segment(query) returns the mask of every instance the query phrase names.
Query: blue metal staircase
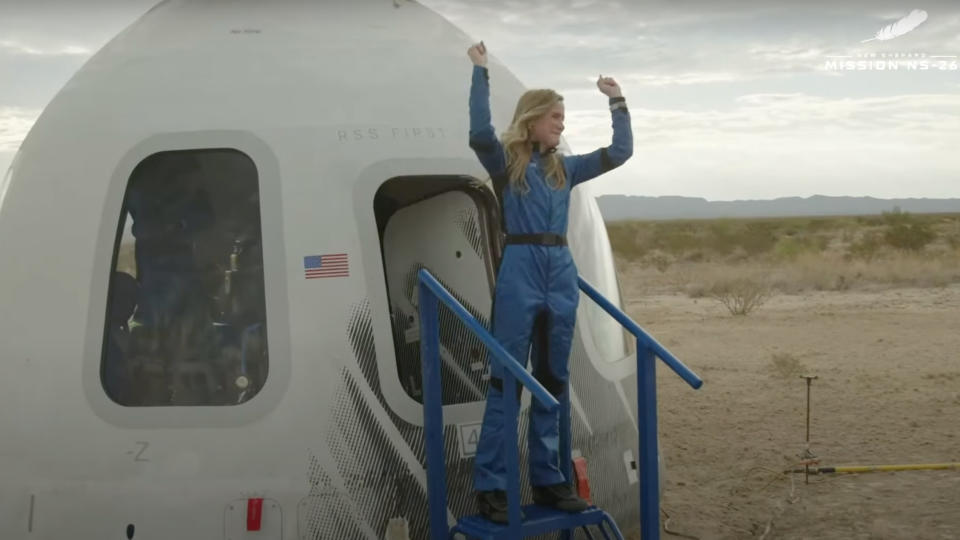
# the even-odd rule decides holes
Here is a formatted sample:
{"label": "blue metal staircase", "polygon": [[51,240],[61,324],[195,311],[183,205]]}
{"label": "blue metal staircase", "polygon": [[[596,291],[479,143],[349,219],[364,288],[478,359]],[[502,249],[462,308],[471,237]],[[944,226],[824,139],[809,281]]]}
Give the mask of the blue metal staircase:
{"label": "blue metal staircase", "polygon": [[534,504],[522,507],[526,518],[521,521],[519,527],[510,527],[515,522],[511,519],[511,525],[496,524],[479,515],[474,515],[462,518],[450,532],[450,539],[456,534],[461,534],[470,539],[487,540],[522,538],[541,535],[557,531],[570,531],[579,528],[586,532],[588,538],[594,538],[589,526],[594,526],[606,540],[613,538],[623,540],[623,536],[609,514],[594,506],[580,513],[572,514]]}
{"label": "blue metal staircase", "polygon": [[[438,306],[441,300],[485,344],[493,359],[506,369],[503,379],[505,464],[508,471],[519,471],[517,428],[518,415],[517,384],[525,386],[534,398],[551,410],[560,407],[560,448],[561,464],[568,482],[571,477],[570,465],[571,461],[569,391],[560,403],[535,380],[451,294],[424,268],[419,273],[419,302],[424,418],[426,447],[430,540],[446,540],[459,533],[471,539],[492,540],[515,540],[562,530],[563,538],[570,539],[578,527],[592,540],[591,526],[595,527],[606,540],[623,538],[613,519],[601,509],[592,506],[582,513],[572,514],[537,505],[524,506],[521,515],[519,474],[508,474],[507,494],[509,525],[496,524],[478,515],[461,518],[452,529],[447,522],[446,476],[443,445],[443,428],[439,347]],[[579,288],[619,322],[637,341],[638,413],[640,461],[640,502],[641,536],[642,540],[659,540],[659,479],[656,404],[655,358],[659,357],[695,390],[702,385],[702,380],[580,276]]]}

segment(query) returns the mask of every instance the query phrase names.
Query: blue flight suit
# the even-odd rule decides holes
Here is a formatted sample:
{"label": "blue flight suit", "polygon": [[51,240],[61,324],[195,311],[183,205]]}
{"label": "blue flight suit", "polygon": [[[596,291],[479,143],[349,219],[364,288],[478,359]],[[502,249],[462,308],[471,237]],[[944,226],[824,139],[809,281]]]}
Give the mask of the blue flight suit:
{"label": "blue flight suit", "polygon": [[[534,375],[548,391],[559,397],[567,389],[568,363],[579,297],[577,270],[567,245],[507,244],[496,281],[492,321],[492,334],[515,359],[525,365],[532,343]],[[570,189],[622,164],[632,155],[633,145],[629,114],[625,106],[612,110],[613,140],[611,145],[587,154],[562,157],[567,181],[563,188],[555,191],[547,182],[541,163],[540,149],[536,146],[526,170],[527,194],[516,193],[509,185],[504,150],[490,122],[488,70],[474,65],[470,95],[470,145],[491,177],[501,204],[506,235],[552,233],[563,236],[567,229]],[[503,444],[502,368],[491,360],[491,381],[475,460],[474,483],[477,491],[506,490]],[[528,436],[531,486],[547,486],[566,482],[559,465],[559,416],[532,400]],[[624,99],[611,98],[611,105]]]}

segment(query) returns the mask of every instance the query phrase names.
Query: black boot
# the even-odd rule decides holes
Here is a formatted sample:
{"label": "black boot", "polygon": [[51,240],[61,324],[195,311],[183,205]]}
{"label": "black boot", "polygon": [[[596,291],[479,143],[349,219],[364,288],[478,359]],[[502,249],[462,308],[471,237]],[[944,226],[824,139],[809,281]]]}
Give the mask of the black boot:
{"label": "black boot", "polygon": [[[496,523],[505,524],[509,523],[508,506],[506,492],[502,490],[494,490],[490,491],[477,491],[477,503],[480,514],[492,521]],[[521,510],[521,520],[525,518]]]}
{"label": "black boot", "polygon": [[586,510],[589,506],[587,502],[576,495],[569,484],[565,483],[561,483],[547,486],[533,486],[533,499],[536,504],[552,507],[565,512],[576,513]]}

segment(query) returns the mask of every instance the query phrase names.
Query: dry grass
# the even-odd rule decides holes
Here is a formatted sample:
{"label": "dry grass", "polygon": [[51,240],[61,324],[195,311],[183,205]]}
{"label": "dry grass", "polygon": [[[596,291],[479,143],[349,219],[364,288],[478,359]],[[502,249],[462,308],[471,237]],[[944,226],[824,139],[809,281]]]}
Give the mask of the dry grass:
{"label": "dry grass", "polygon": [[[827,478],[806,486],[778,473],[796,463],[804,446],[804,374],[820,374],[813,396],[812,447],[827,464],[955,461],[957,429],[949,421],[957,417],[959,371],[955,362],[960,264],[960,216],[894,216],[614,223],[608,225],[630,315],[640,321],[655,321],[650,329],[692,368],[710,376],[703,390],[694,395],[667,373],[661,387],[661,440],[669,466],[663,506],[672,514],[672,529],[704,538],[959,538],[953,475],[895,475]],[[723,311],[712,303],[712,291],[735,280],[767,285],[781,295],[747,318],[709,316]],[[639,532],[631,529],[624,537],[639,540]]]}
{"label": "dry grass", "polygon": [[797,357],[790,353],[773,353],[768,369],[771,375],[776,378],[787,380],[803,376],[809,370]]}
{"label": "dry grass", "polygon": [[744,316],[758,308],[772,295],[772,290],[765,280],[739,277],[732,280],[717,283],[710,289],[710,297],[719,302],[734,316]]}
{"label": "dry grass", "polygon": [[931,254],[890,253],[869,261],[853,260],[830,253],[806,254],[790,261],[716,262],[676,263],[666,271],[621,259],[618,260],[620,269],[638,273],[650,288],[682,293],[694,298],[705,297],[724,284],[739,280],[749,280],[758,283],[765,282],[771,289],[784,294],[797,294],[807,291],[832,291],[881,286],[906,287],[941,287],[960,282],[960,249],[951,253]]}
{"label": "dry grass", "polygon": [[[639,276],[649,289],[682,293],[694,298],[708,297],[736,282],[752,282],[758,287],[785,294],[797,294],[807,291],[830,291],[877,287],[941,287],[960,282],[960,215],[894,216],[877,217],[819,218],[794,218],[755,220],[721,220],[613,223],[608,225],[619,268]],[[922,245],[918,249],[895,247],[909,241],[897,235],[904,230],[904,222],[911,225]]]}

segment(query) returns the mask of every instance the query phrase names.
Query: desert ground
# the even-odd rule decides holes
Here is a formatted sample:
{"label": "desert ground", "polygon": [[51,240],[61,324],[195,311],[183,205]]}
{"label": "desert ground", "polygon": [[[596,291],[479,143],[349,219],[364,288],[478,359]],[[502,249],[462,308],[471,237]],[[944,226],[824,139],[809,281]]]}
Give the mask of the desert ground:
{"label": "desert ground", "polygon": [[[782,473],[797,466],[805,447],[806,382],[800,375],[817,375],[812,384],[810,449],[822,466],[924,464],[960,461],[960,266],[944,264],[931,271],[930,260],[942,256],[916,252],[871,258],[870,266],[915,265],[911,280],[894,279],[877,269],[872,278],[853,268],[859,262],[822,253],[824,272],[836,274],[783,287],[785,271],[798,265],[797,260],[756,259],[757,264],[729,263],[720,258],[686,267],[679,263],[659,266],[640,256],[618,260],[626,312],[704,379],[704,386],[695,392],[661,363],[658,367],[660,437],[667,468],[662,503],[668,531],[701,539],[960,539],[960,470],[926,470],[809,476]],[[782,286],[746,315],[733,315],[703,281],[706,275],[748,274]],[[942,272],[932,281],[919,274]],[[681,538],[662,531],[662,538]]]}

